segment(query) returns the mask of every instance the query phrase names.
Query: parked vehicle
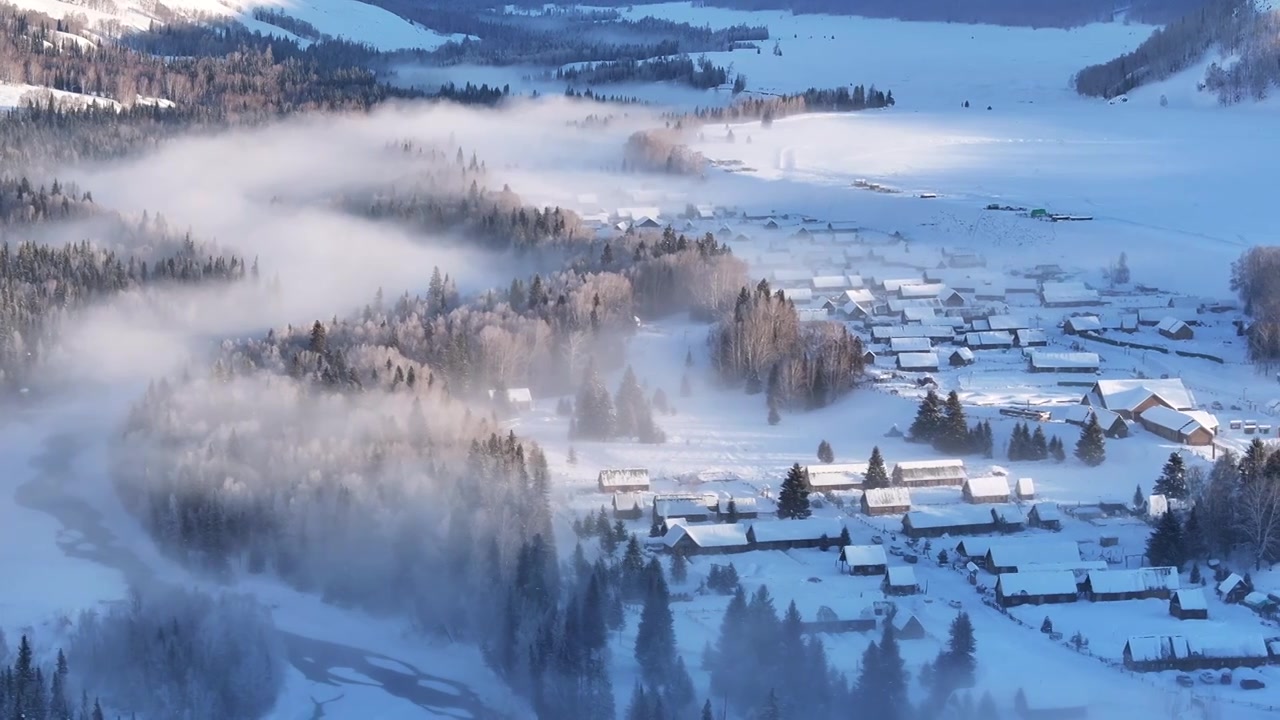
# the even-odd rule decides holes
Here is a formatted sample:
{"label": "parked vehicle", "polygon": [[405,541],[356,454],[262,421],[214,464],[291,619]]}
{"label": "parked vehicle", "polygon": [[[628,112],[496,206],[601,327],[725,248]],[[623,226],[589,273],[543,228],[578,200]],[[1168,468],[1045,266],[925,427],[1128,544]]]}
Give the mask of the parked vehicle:
{"label": "parked vehicle", "polygon": [[871,539],[872,543],[877,545],[881,545],[885,542],[881,535],[874,535]]}
{"label": "parked vehicle", "polygon": [[912,554],[904,554],[903,559],[909,564],[917,564],[919,559],[918,555]]}
{"label": "parked vehicle", "polygon": [[1189,674],[1178,674],[1175,680],[1178,685],[1184,687],[1190,687],[1194,686],[1194,681]]}
{"label": "parked vehicle", "polygon": [[1216,684],[1220,681],[1217,673],[1206,669],[1199,674],[1200,681],[1205,684]]}
{"label": "parked vehicle", "polygon": [[1248,677],[1246,678],[1242,678],[1239,682],[1239,688],[1246,690],[1253,690],[1262,689],[1266,687],[1265,683],[1261,679],[1253,677]]}
{"label": "parked vehicle", "polygon": [[962,603],[957,600],[950,600],[948,603],[949,607],[956,609],[962,609]]}

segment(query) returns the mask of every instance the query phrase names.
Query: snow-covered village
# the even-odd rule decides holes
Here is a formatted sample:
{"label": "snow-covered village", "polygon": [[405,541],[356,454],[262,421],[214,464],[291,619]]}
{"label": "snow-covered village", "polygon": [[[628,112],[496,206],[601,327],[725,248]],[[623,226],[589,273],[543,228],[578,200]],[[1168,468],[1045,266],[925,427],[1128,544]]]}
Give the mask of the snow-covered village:
{"label": "snow-covered village", "polygon": [[1277,176],[1275,6],[1249,0],[886,2],[716,0],[589,5],[471,0],[293,0],[155,3],[0,0],[0,577],[0,717],[4,720],[391,720],[435,717],[482,720],[1258,720],[1280,716],[1280,255],[1269,207]]}

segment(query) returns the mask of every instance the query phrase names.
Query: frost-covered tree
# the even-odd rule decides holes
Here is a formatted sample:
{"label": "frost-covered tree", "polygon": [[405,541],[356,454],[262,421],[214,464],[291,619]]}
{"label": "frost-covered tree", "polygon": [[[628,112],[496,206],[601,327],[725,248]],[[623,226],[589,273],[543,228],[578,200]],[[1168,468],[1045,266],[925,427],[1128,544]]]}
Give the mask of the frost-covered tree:
{"label": "frost-covered tree", "polygon": [[883,457],[878,446],[874,446],[868,462],[868,469],[865,476],[865,487],[871,489],[888,487],[890,480]]}
{"label": "frost-covered tree", "polygon": [[1156,481],[1153,487],[1153,493],[1165,496],[1170,499],[1179,500],[1185,500],[1189,496],[1186,475],[1186,467],[1180,453],[1173,451],[1164,465],[1160,476]]}
{"label": "frost-covered tree", "polygon": [[1094,467],[1102,464],[1106,460],[1104,434],[1095,414],[1091,414],[1088,420],[1082,429],[1075,448],[1075,456],[1086,465]]}
{"label": "frost-covered tree", "polygon": [[778,498],[778,517],[784,519],[801,519],[809,517],[812,513],[810,506],[808,485],[805,479],[804,471],[798,463],[790,468],[780,487]]}

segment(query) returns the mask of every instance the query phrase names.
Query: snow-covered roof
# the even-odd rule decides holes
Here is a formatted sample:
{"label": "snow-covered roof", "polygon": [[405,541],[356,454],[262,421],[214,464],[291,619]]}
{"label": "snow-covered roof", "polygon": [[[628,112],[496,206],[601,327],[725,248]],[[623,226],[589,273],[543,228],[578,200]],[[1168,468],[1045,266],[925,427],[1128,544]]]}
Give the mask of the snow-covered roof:
{"label": "snow-covered roof", "polygon": [[887,581],[890,587],[909,587],[918,585],[918,584],[913,566],[905,565],[900,566],[893,566],[887,567]]}
{"label": "snow-covered roof", "polygon": [[925,284],[921,278],[896,278],[894,279],[885,279],[880,283],[884,288],[886,292],[897,293],[903,286],[910,285],[914,285]]}
{"label": "snow-covered roof", "polygon": [[997,582],[997,590],[1003,596],[1007,597],[1024,593],[1037,596],[1074,594],[1078,591],[1074,573],[1067,571],[1045,571],[1043,572],[1022,572],[1001,574]]}
{"label": "snow-covered roof", "polygon": [[913,322],[929,322],[937,319],[937,309],[928,307],[907,307],[902,310],[903,320]]}
{"label": "snow-covered roof", "polygon": [[939,283],[921,283],[915,284],[903,285],[897,289],[900,297],[905,299],[914,298],[936,298],[945,291],[946,286]]}
{"label": "snow-covered roof", "polygon": [[842,555],[845,562],[852,566],[882,566],[887,565],[887,557],[883,545],[848,545],[843,548]]}
{"label": "snow-covered roof", "polygon": [[1185,412],[1171,409],[1161,405],[1157,405],[1147,409],[1141,413],[1141,417],[1144,422],[1179,433],[1189,433],[1203,426],[1199,420]]}
{"label": "snow-covered roof", "polygon": [[964,486],[972,497],[984,498],[989,497],[999,497],[1006,498],[1010,495],[1006,477],[989,476],[987,477],[972,477],[967,479]]}
{"label": "snow-covered roof", "polygon": [[1006,331],[981,331],[966,334],[965,341],[968,346],[973,347],[988,347],[992,346],[1009,347],[1013,345],[1013,338],[1012,334]]}
{"label": "snow-covered roof", "polygon": [[1134,661],[1149,662],[1193,657],[1216,658],[1268,658],[1266,642],[1259,636],[1162,635],[1164,636],[1132,636],[1128,638],[1127,646]]}
{"label": "snow-covered roof", "polygon": [[794,288],[792,289],[785,289],[781,290],[784,298],[796,303],[807,303],[813,301],[813,290],[810,288]]}
{"label": "snow-covered roof", "polygon": [[951,327],[940,325],[901,325],[885,326],[881,325],[871,328],[872,337],[877,340],[889,340],[895,337],[927,337],[937,339],[953,339],[956,331]]}
{"label": "snow-covered roof", "polygon": [[932,340],[926,337],[901,337],[890,339],[889,347],[891,352],[897,353],[918,352],[922,352],[926,353],[932,351]]}
{"label": "snow-covered roof", "polygon": [[1069,571],[1099,571],[1108,569],[1107,562],[1100,560],[1078,560],[1073,562],[1034,562],[1016,566],[1016,570],[1020,573],[1024,572]]}
{"label": "snow-covered roof", "polygon": [[865,479],[865,475],[869,467],[869,463],[844,463],[842,464],[824,464],[810,465],[805,467],[806,476],[810,486],[816,488],[853,484],[861,484]]}
{"label": "snow-covered roof", "polygon": [[698,547],[707,548],[748,546],[747,531],[749,526],[741,523],[735,524],[707,524],[687,525],[679,524],[672,526],[664,536],[663,541],[666,546],[673,547],[682,538],[686,536]]}
{"label": "snow-covered roof", "polygon": [[1032,329],[1022,328],[1014,331],[1018,343],[1022,345],[1027,345],[1033,343],[1047,343],[1047,336],[1044,330],[1040,329]]}
{"label": "snow-covered roof", "polygon": [[864,499],[869,507],[911,507],[910,490],[905,487],[888,487],[886,488],[875,488],[864,491]]}
{"label": "snow-covered roof", "polygon": [[949,357],[959,357],[965,361],[974,361],[975,356],[972,350],[966,347],[960,347],[952,351]]}
{"label": "snow-covered roof", "polygon": [[1151,567],[1137,569],[1121,570],[1091,571],[1088,576],[1092,592],[1107,594],[1130,593],[1158,590],[1177,590],[1180,584],[1176,567]]}
{"label": "snow-covered roof", "polygon": [[1105,430],[1114,426],[1117,421],[1126,422],[1117,414],[1104,408],[1081,404],[1077,404],[1055,411],[1055,415],[1067,422],[1077,423],[1083,425],[1087,423],[1090,417],[1096,415],[1100,426]]}
{"label": "snow-covered roof", "polygon": [[999,522],[1011,524],[1025,524],[1026,517],[1021,507],[1015,504],[1007,503],[1005,504],[989,505],[994,519]]}
{"label": "snow-covered roof", "polygon": [[602,487],[633,486],[638,485],[649,486],[649,474],[647,469],[607,469],[599,471],[598,482]]}
{"label": "snow-covered roof", "polygon": [[1024,318],[1011,315],[992,315],[987,318],[989,328],[993,331],[1011,331],[1028,328],[1032,325]]}
{"label": "snow-covered roof", "polygon": [[1238,585],[1244,582],[1243,578],[1239,575],[1235,573],[1232,573],[1220,583],[1218,584],[1217,589],[1218,592],[1225,595],[1233,590]]}
{"label": "snow-covered roof", "polygon": [[963,479],[967,477],[963,460],[957,459],[945,459],[943,460],[927,460],[898,462],[893,469],[893,476],[901,478],[904,482],[919,481],[935,479]]}
{"label": "snow-covered roof", "polygon": [[1053,502],[1041,502],[1032,506],[1040,521],[1061,521],[1062,517],[1058,505]]}
{"label": "snow-covered roof", "polygon": [[845,303],[874,303],[876,299],[874,295],[870,290],[863,288],[845,290],[842,294]]}
{"label": "snow-covered roof", "polygon": [[845,525],[837,518],[810,517],[804,519],[776,520],[755,522],[750,525],[755,541],[760,543],[817,539],[824,535],[833,540],[838,539]]}
{"label": "snow-covered roof", "polygon": [[706,501],[700,498],[682,497],[658,497],[653,500],[654,510],[658,517],[663,518],[706,515],[709,511]]}
{"label": "snow-covered roof", "polygon": [[1047,304],[1059,304],[1097,302],[1100,298],[1096,291],[1086,287],[1083,283],[1072,281],[1066,282],[1046,282],[1042,284],[1041,290],[1043,301]]}
{"label": "snow-covered roof", "polygon": [[660,216],[660,208],[655,206],[650,206],[646,207],[623,207],[616,210],[616,216],[622,219],[630,219],[639,221],[644,218],[656,218]]}
{"label": "snow-covered roof", "polygon": [[1171,316],[1167,316],[1160,321],[1156,326],[1158,331],[1173,334],[1178,332],[1188,327],[1185,322],[1177,318]]}
{"label": "snow-covered roof", "polygon": [[905,517],[915,529],[937,529],[981,525],[993,525],[994,521],[991,511],[991,506],[982,506],[966,504],[928,506],[907,512]]}
{"label": "snow-covered roof", "polygon": [[1066,319],[1065,324],[1068,329],[1074,332],[1089,331],[1098,331],[1102,329],[1102,325],[1099,317],[1092,315],[1087,315],[1083,316],[1075,316]]}
{"label": "snow-covered roof", "polygon": [[1166,306],[1153,308],[1138,308],[1138,317],[1141,322],[1147,324],[1154,323],[1158,324],[1168,319],[1180,320],[1187,323],[1197,322],[1199,313],[1197,308],[1177,308]]}
{"label": "snow-covered roof", "polygon": [[1158,517],[1169,511],[1169,500],[1164,494],[1154,494],[1147,497],[1147,512],[1149,517]]}
{"label": "snow-covered roof", "polygon": [[993,567],[1011,567],[1039,563],[1057,563],[1076,562],[1081,559],[1077,543],[1069,540],[1051,540],[1009,539],[991,543],[989,553]]}
{"label": "snow-covered roof", "polygon": [[1187,410],[1183,413],[1188,416],[1205,428],[1211,430],[1216,430],[1219,426],[1219,421],[1215,415],[1207,411],[1195,410]]}
{"label": "snow-covered roof", "polygon": [[1175,594],[1179,605],[1183,610],[1207,610],[1208,606],[1206,596],[1202,588],[1188,588],[1178,589]]}
{"label": "snow-covered roof", "polygon": [[905,369],[928,369],[937,368],[939,364],[938,359],[936,354],[932,352],[910,352],[897,355],[897,363],[900,368]]}
{"label": "snow-covered roof", "polygon": [[929,309],[938,310],[942,308],[940,301],[935,298],[910,298],[890,297],[885,302],[885,306],[890,313],[902,313],[909,309]]}
{"label": "snow-covered roof", "polygon": [[1033,479],[1027,477],[1017,478],[1015,485],[1015,492],[1019,495],[1024,497],[1033,496],[1035,493],[1035,488]]}
{"label": "snow-covered roof", "polygon": [[613,495],[613,507],[617,510],[631,510],[635,509],[648,510],[651,506],[653,499],[653,494],[645,492],[626,492]]}
{"label": "snow-covered roof", "polygon": [[1030,353],[1030,363],[1033,368],[1050,370],[1057,369],[1097,369],[1100,365],[1100,358],[1097,353],[1089,352],[1049,352],[1035,351]]}
{"label": "snow-covered roof", "polygon": [[849,287],[847,276],[843,275],[835,275],[831,276],[815,276],[811,278],[811,285],[814,290],[840,290]]}
{"label": "snow-covered roof", "polygon": [[1106,408],[1113,410],[1131,410],[1139,405],[1151,395],[1156,395],[1177,410],[1188,410],[1195,407],[1194,397],[1179,377],[1166,379],[1123,379],[1099,380],[1094,387]]}
{"label": "snow-covered roof", "polygon": [[797,317],[798,321],[803,323],[822,322],[830,320],[830,316],[827,311],[821,308],[809,307],[799,307],[797,310]]}

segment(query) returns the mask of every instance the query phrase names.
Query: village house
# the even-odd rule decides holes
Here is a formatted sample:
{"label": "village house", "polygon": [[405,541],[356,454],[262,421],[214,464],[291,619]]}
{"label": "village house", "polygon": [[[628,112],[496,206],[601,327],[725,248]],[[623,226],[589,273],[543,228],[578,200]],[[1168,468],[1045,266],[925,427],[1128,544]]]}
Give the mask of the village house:
{"label": "village house", "polygon": [[814,297],[812,288],[791,288],[780,290],[784,299],[789,301],[797,305],[803,305],[811,303]]}
{"label": "village house", "polygon": [[938,283],[932,283],[922,282],[899,286],[897,293],[900,298],[905,299],[931,299],[935,300],[947,289],[945,285]]}
{"label": "village house", "polygon": [[717,524],[695,525],[672,524],[663,537],[663,543],[670,551],[680,553],[686,556],[728,554],[745,552],[752,549],[747,537],[748,524]]}
{"label": "village house", "polygon": [[[888,567],[882,588],[886,595],[895,596],[905,596],[919,593],[920,587],[916,578],[914,566],[906,565]],[[923,636],[923,628],[920,628],[921,636]]]}
{"label": "village house", "polygon": [[883,545],[849,545],[842,548],[839,560],[840,566],[850,574],[868,576],[885,574],[887,566],[887,558]]}
{"label": "village house", "polygon": [[970,305],[970,300],[957,290],[951,289],[945,289],[937,298],[944,308],[961,308]]}
{"label": "village house", "polygon": [[745,497],[719,498],[715,511],[718,520],[725,523],[730,517],[730,505],[732,502],[732,509],[738,520],[752,520],[763,517],[776,517],[776,505],[770,498],[754,497]]}
{"label": "village house", "polygon": [[1175,591],[1170,598],[1169,607],[1169,614],[1181,620],[1198,619],[1208,619],[1207,599],[1202,588],[1183,588]]}
{"label": "village house", "polygon": [[1194,335],[1192,328],[1185,322],[1179,319],[1172,317],[1166,317],[1157,324],[1156,329],[1159,334],[1168,339],[1181,341],[1193,339]]}
{"label": "village house", "polygon": [[1056,372],[1061,373],[1097,373],[1100,368],[1100,358],[1098,354],[1091,352],[1051,352],[1035,350],[1027,353],[1028,363],[1028,371],[1034,373]]}
{"label": "village house", "polygon": [[915,372],[936,372],[939,368],[939,364],[937,354],[933,352],[909,352],[896,355],[897,368],[904,371]]}
{"label": "village house", "polygon": [[959,367],[971,365],[975,359],[975,355],[973,351],[965,346],[954,350],[948,355],[949,364],[954,367]]}
{"label": "village house", "polygon": [[888,352],[895,354],[913,352],[927,353],[932,351],[932,342],[929,338],[923,337],[898,337],[890,339]]}
{"label": "village house", "polygon": [[1067,281],[1069,282],[1043,282],[1040,291],[1042,305],[1049,308],[1078,307],[1100,304],[1101,299],[1097,291],[1087,287],[1083,283]]}
{"label": "village house", "polygon": [[639,520],[649,515],[652,511],[652,504],[653,494],[644,492],[623,492],[612,495],[613,512],[614,518],[628,520]]}
{"label": "village house", "polygon": [[1051,502],[1041,502],[1034,504],[1028,514],[1028,524],[1034,527],[1056,531],[1061,529],[1062,516],[1058,504]]}
{"label": "village house", "polygon": [[927,460],[900,462],[895,465],[892,472],[892,480],[895,485],[913,487],[962,486],[967,477],[963,460],[957,459],[948,459],[944,460]]}
{"label": "village house", "polygon": [[1168,635],[1134,636],[1129,637],[1123,649],[1123,662],[1127,669],[1140,672],[1174,670],[1185,671],[1231,669],[1242,667],[1258,667],[1270,662],[1271,658],[1265,639],[1258,636],[1239,636],[1219,637],[1206,635]]}
{"label": "village house", "polygon": [[532,411],[534,404],[533,398],[529,388],[510,388],[501,391],[501,396],[497,390],[492,389],[488,391],[489,399],[499,405],[504,405],[508,408],[520,412]]}
{"label": "village house", "polygon": [[839,292],[851,287],[848,283],[848,277],[844,275],[830,275],[828,276],[815,276],[811,278],[810,283],[811,289],[816,292],[830,293],[831,292]]}
{"label": "village house", "polygon": [[910,490],[906,487],[889,487],[887,488],[875,488],[864,491],[860,503],[863,514],[868,516],[899,515],[909,512],[911,508]]}
{"label": "village house", "polygon": [[993,574],[1016,573],[1019,566],[1047,563],[1077,563],[1081,560],[1078,545],[1074,540],[1041,540],[1019,539],[1017,540],[1006,540],[991,544],[985,556],[985,568]]}
{"label": "village house", "polygon": [[613,493],[646,491],[650,489],[650,482],[648,469],[606,469],[600,471],[598,475],[598,487],[601,492]]}
{"label": "village house", "polygon": [[861,487],[865,482],[865,475],[869,465],[865,463],[846,463],[842,464],[827,464],[809,465],[804,468],[804,478],[810,492],[827,492],[856,489]]}
{"label": "village house", "polygon": [[977,504],[988,503],[1006,503],[1010,501],[1010,493],[1006,478],[999,476],[987,476],[989,477],[970,478],[965,481],[962,487],[962,496],[966,502]]}
{"label": "village house", "polygon": [[1178,378],[1163,379],[1122,379],[1097,381],[1091,390],[1082,397],[1081,404],[1110,410],[1127,420],[1133,420],[1150,408],[1160,406],[1175,410],[1187,411],[1195,409],[1195,402],[1191,393]]}
{"label": "village house", "polygon": [[989,505],[997,531],[1004,533],[1018,532],[1026,527],[1026,516],[1020,507],[1014,503]]}
{"label": "village house", "polygon": [[987,331],[983,332],[971,332],[965,335],[965,343],[968,348],[974,350],[1011,349],[1014,342],[1012,334],[1006,331]]}
{"label": "village house", "polygon": [[1078,598],[1078,590],[1074,573],[1064,570],[1058,571],[1024,572],[1001,574],[995,587],[997,602],[1004,608],[1027,604],[1037,605],[1076,602]]}
{"label": "village house", "polygon": [[1068,335],[1078,335],[1082,333],[1096,333],[1101,332],[1103,328],[1099,317],[1094,315],[1083,315],[1081,316],[1073,316],[1066,319],[1063,326],[1064,333]]}
{"label": "village house", "polygon": [[1138,569],[1094,571],[1088,573],[1084,589],[1090,600],[1095,602],[1158,598],[1167,600],[1180,584],[1177,569],[1172,567],[1148,567]]}
{"label": "village house", "polygon": [[1196,325],[1200,323],[1198,308],[1179,308],[1167,306],[1163,307],[1141,308],[1137,311],[1139,324],[1146,326],[1158,326],[1167,319],[1179,320],[1189,325]]}
{"label": "village house", "polygon": [[1232,604],[1240,602],[1250,591],[1248,585],[1241,576],[1235,573],[1231,573],[1228,577],[1218,584],[1216,591],[1218,596],[1225,603]]}
{"label": "village house", "polygon": [[1041,329],[1024,329],[1015,329],[1014,334],[1015,345],[1022,348],[1035,347],[1042,347],[1047,345],[1048,341],[1046,333]]}
{"label": "village house", "polygon": [[1130,433],[1130,423],[1116,413],[1104,408],[1081,405],[1067,406],[1061,411],[1055,411],[1056,415],[1067,423],[1082,427],[1088,423],[1090,418],[1096,416],[1099,424],[1107,438],[1127,438]]}
{"label": "village house", "polygon": [[842,521],[837,518],[810,517],[803,519],[760,521],[751,523],[747,531],[747,537],[752,550],[785,550],[801,548],[815,548],[825,544],[832,545],[837,543],[844,528]]}
{"label": "village house", "polygon": [[911,538],[940,537],[944,535],[964,535],[996,532],[996,523],[989,506],[954,505],[952,506],[934,506],[924,510],[915,510],[905,513],[902,520],[903,533]]}
{"label": "village house", "polygon": [[877,624],[876,617],[870,608],[863,608],[858,617],[848,618],[841,618],[829,606],[821,606],[815,614],[815,620],[809,621],[802,621],[801,627],[802,631],[809,634],[826,633],[867,632],[875,630]]}
{"label": "village house", "polygon": [[1015,496],[1020,501],[1028,501],[1035,499],[1035,488],[1033,478],[1023,477],[1016,480],[1015,487]]}
{"label": "village house", "polygon": [[689,523],[700,523],[710,521],[714,514],[715,497],[707,498],[688,496],[658,496],[653,499],[653,514],[660,522],[665,522],[675,519],[681,519]]}
{"label": "village house", "polygon": [[1194,411],[1180,411],[1160,406],[1156,406],[1147,409],[1138,416],[1138,421],[1145,430],[1170,441],[1192,446],[1207,446],[1213,443],[1218,427],[1217,420],[1209,413]]}
{"label": "village house", "polygon": [[961,558],[975,558],[981,560],[984,558],[992,542],[999,541],[991,538],[967,538],[956,545],[955,550]]}
{"label": "village house", "polygon": [[1278,603],[1267,594],[1259,591],[1254,591],[1249,593],[1241,600],[1241,604],[1257,613],[1266,617],[1271,617],[1275,614]]}

